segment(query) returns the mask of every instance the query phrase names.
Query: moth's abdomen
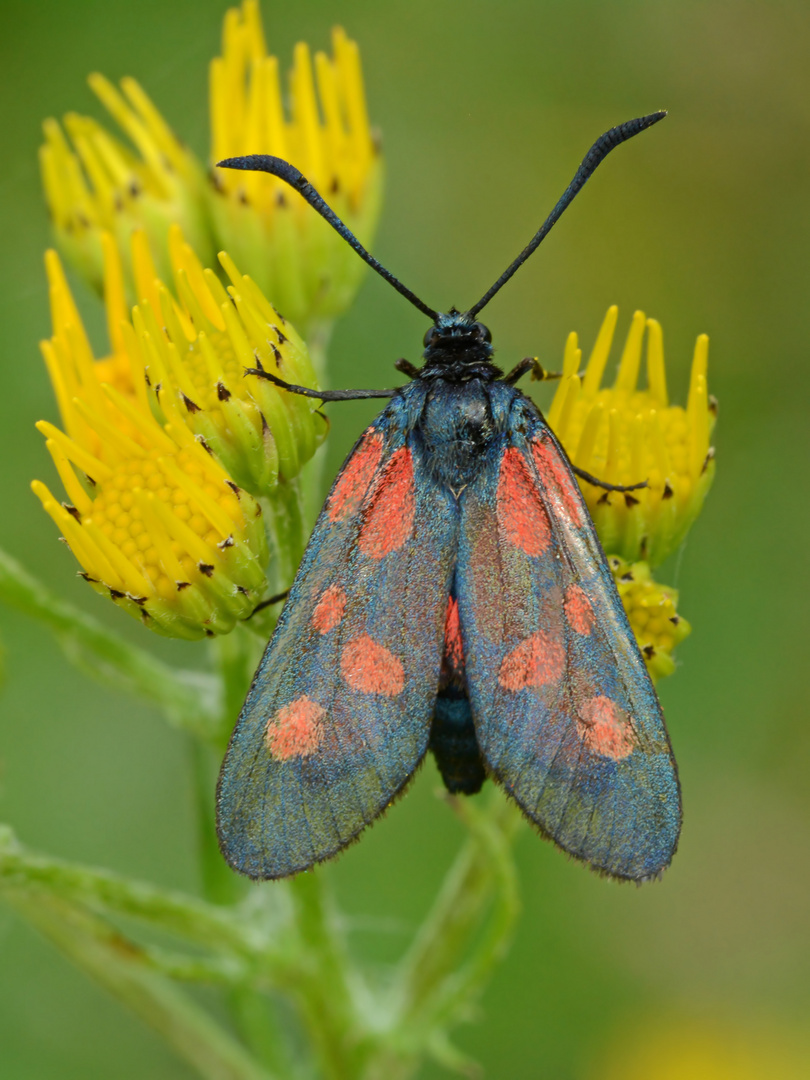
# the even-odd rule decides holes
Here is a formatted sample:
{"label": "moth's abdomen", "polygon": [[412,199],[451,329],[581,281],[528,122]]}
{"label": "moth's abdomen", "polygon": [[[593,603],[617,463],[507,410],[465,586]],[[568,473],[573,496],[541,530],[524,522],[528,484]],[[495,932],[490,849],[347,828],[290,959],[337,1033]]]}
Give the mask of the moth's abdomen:
{"label": "moth's abdomen", "polygon": [[476,738],[469,702],[466,695],[452,689],[439,691],[430,734],[429,748],[433,753],[445,786],[451,794],[471,795],[479,792],[487,776]]}
{"label": "moth's abdomen", "polygon": [[472,795],[479,791],[486,777],[483,761],[478,745],[466,690],[463,648],[460,631],[458,609],[455,593],[451,590],[446,617],[444,650],[439,688],[430,733],[429,748],[433,753],[447,790],[452,794]]}

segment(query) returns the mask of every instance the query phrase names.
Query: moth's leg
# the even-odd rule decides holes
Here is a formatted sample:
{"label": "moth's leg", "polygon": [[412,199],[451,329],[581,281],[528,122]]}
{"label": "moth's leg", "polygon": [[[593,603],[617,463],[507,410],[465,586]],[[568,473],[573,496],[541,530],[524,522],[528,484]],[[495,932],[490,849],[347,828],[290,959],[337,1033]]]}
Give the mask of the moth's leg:
{"label": "moth's leg", "polygon": [[291,393],[314,398],[325,402],[355,400],[371,398],[391,398],[397,393],[397,389],[340,390],[329,391],[325,390],[318,390],[289,383],[262,368],[245,368],[245,374],[250,374],[267,380]]}
{"label": "moth's leg", "polygon": [[526,374],[531,372],[532,381],[543,381],[561,378],[563,373],[561,372],[549,372],[545,370],[536,358],[528,357],[519,362],[512,370],[503,377],[502,381],[508,385],[514,385]]}
{"label": "moth's leg", "polygon": [[631,485],[617,485],[601,480],[572,464],[571,467],[573,472],[579,477],[594,486],[600,487],[606,491],[626,492],[646,488],[648,484],[647,480]]}
{"label": "moth's leg", "polygon": [[247,618],[251,618],[258,612],[268,607],[280,602],[288,597],[290,590],[288,587],[288,589],[280,593],[274,595],[264,600],[258,604],[256,606]]}
{"label": "moth's leg", "polygon": [[420,370],[408,360],[400,357],[393,366],[399,371],[412,379],[418,378],[420,374]]}

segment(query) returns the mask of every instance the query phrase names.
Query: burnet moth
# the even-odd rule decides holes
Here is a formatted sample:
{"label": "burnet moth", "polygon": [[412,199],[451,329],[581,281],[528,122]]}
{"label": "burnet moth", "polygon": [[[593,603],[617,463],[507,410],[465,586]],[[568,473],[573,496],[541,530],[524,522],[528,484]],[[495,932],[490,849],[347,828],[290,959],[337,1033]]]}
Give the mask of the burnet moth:
{"label": "burnet moth", "polygon": [[260,368],[253,371],[292,392],[330,401],[377,397],[391,400],[351,450],[328,495],[277,626],[261,661],[222,765],[217,797],[219,844],[230,866],[256,880],[290,876],[340,852],[386,809],[407,784],[430,748],[449,791],[475,794],[487,776],[499,783],[541,833],[576,858],[607,875],[643,882],[668,866],[677,845],[681,816],[678,776],[658,699],[634,639],[570,462],[535,404],[515,386],[525,374],[543,375],[534,359],[524,360],[505,376],[492,362],[491,334],[476,316],[538,246],[610,150],[663,118],[659,111],[611,129],[592,146],[563,196],[529,244],[477,303],[464,312],[439,313],[427,306],[370,255],[296,168],[278,158],[258,155],[220,161],[220,167],[267,171],[289,184],[382,276],[430,319],[421,369],[401,360],[396,366],[412,380],[396,389],[326,392],[291,385]]}

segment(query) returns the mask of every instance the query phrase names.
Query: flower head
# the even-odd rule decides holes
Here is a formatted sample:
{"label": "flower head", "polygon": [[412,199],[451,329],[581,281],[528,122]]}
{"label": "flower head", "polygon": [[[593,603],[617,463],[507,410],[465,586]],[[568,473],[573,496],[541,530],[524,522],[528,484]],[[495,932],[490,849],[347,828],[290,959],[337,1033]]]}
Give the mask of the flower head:
{"label": "flower head", "polygon": [[678,592],[674,588],[656,583],[652,578],[648,564],[644,562],[630,564],[614,555],[608,561],[627,616],[650,675],[656,681],[674,672],[676,665],[671,651],[691,633],[691,625],[677,612]]}
{"label": "flower head", "polygon": [[[212,162],[255,152],[283,157],[300,169],[364,243],[369,243],[377,219],[381,181],[381,162],[369,124],[358,47],[340,28],[333,31],[333,56],[318,51],[313,60],[307,44],[297,44],[288,83],[289,111],[284,108],[278,58],[267,54],[257,0],[243,0],[242,7],[228,10],[224,23],[222,56],[212,61],[210,76]],[[221,242],[290,319],[305,332],[312,322],[326,322],[345,310],[355,294],[364,267],[353,252],[305,203],[280,181],[266,174],[214,170],[213,215]]]}
{"label": "flower head", "polygon": [[168,275],[167,235],[169,226],[176,222],[207,263],[213,253],[204,196],[205,178],[201,164],[174,134],[139,84],[132,77],[121,80],[121,93],[100,74],[92,74],[87,81],[132,144],[125,145],[94,120],[71,112],[64,117],[64,130],[54,118],[44,122],[45,142],[40,151],[42,178],[56,241],[61,251],[100,292],[103,278],[102,232],[114,234],[126,261],[128,296],[133,297],[131,270],[128,259],[130,233],[136,228],[145,229],[162,275]]}
{"label": "flower head", "polygon": [[[64,431],[45,421],[39,423],[68,497],[60,503],[39,480],[31,485],[79,561],[86,580],[152,629],[170,636],[193,638],[230,631],[237,620],[250,616],[265,587],[266,537],[259,504],[235,482],[188,428],[172,402],[165,407],[166,423],[160,424],[150,409],[143,377],[134,360],[136,349],[116,352],[108,361],[96,361],[55,252],[47,254],[54,336],[41,346],[59,404]],[[124,327],[118,339],[133,341],[134,331]]]}
{"label": "flower head", "polygon": [[[576,334],[569,335],[564,358],[564,373],[548,413],[548,421],[575,466],[609,483],[628,486],[645,480],[648,486],[628,493],[608,492],[582,481],[581,486],[604,549],[630,562],[643,560],[655,567],[679,546],[699,512],[714,477],[715,465],[710,439],[716,415],[716,404],[707,391],[708,336],[697,337],[686,407],[670,405],[666,383],[661,325],[638,310],[634,315],[613,387],[600,386],[615,330],[618,308],[609,308],[583,376],[579,373],[581,356]],[[637,385],[645,331],[647,335],[647,388],[641,391]]]}
{"label": "flower head", "polygon": [[[169,423],[177,418],[202,441],[238,485],[257,495],[267,495],[281,479],[292,480],[324,439],[328,427],[315,399],[291,394],[254,375],[245,375],[246,369],[260,366],[294,384],[315,386],[315,374],[305,345],[294,329],[276,311],[249,277],[242,275],[228,255],[220,253],[220,262],[232,282],[227,292],[214,272],[204,268],[175,225],[169,235],[169,254],[176,298],[157,276],[143,233],[134,233],[132,263],[140,302],[118,332],[119,348],[127,357],[127,368],[146,375],[158,416]],[[108,241],[105,249],[107,306],[111,321],[126,317],[116,245]]]}

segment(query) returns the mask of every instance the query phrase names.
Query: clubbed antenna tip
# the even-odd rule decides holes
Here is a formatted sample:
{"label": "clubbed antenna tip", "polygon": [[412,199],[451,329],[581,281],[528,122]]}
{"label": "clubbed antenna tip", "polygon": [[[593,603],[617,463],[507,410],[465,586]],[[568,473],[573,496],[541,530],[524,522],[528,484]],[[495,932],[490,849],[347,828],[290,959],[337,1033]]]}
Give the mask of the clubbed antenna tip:
{"label": "clubbed antenna tip", "polygon": [[609,130],[600,137],[589,150],[571,182],[546,220],[529,243],[478,302],[469,309],[469,315],[474,318],[533,253],[571,202],[606,156],[617,146],[658,122],[667,115],[665,109],[633,119]]}

